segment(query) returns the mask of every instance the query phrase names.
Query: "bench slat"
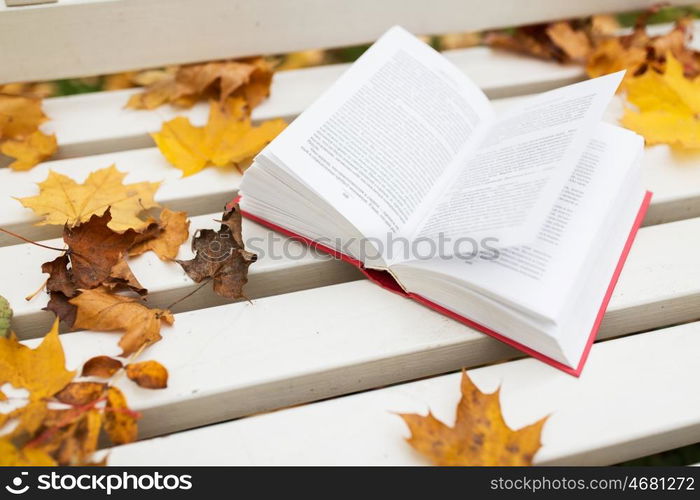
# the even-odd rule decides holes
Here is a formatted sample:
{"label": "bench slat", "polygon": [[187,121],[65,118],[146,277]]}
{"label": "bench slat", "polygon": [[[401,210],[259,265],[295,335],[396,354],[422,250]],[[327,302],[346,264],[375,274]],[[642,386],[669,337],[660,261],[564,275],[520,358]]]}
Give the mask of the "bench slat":
{"label": "bench slat", "polygon": [[[136,388],[129,380],[122,381],[133,407],[144,412],[141,436],[147,437],[287,406],[451,371],[464,366],[471,367],[516,357],[520,354],[506,345],[395,294],[391,294],[364,280],[291,293],[182,313],[176,315],[175,325],[164,329],[164,340],[150,348],[145,359],[158,359],[170,369],[172,377],[167,390],[152,391]],[[700,309],[700,270],[694,258],[700,218],[642,229],[609,306],[599,339],[695,319]],[[115,333],[78,332],[62,335],[70,366],[76,367],[96,354],[118,355]]]}
{"label": "bench slat", "polygon": [[[168,0],[111,0],[62,0],[55,4],[28,7],[0,8],[0,46],[14,48],[0,52],[0,83],[112,73],[126,70],[180,63],[319,48],[347,46],[373,41],[391,25],[400,24],[416,34],[454,33],[520,25],[549,20],[649,7],[655,0],[589,0],[585,2],[563,2],[556,0],[540,0],[524,8],[519,0],[484,2],[476,0],[437,0],[427,3],[421,1],[387,0],[379,4],[372,0],[360,0],[350,3],[340,0],[187,0],[174,3]],[[687,4],[693,2],[673,0],[671,4]]]}
{"label": "bench slat", "polygon": [[[603,334],[622,334],[699,319],[700,269],[696,262],[695,250],[700,232],[700,217],[646,228],[639,232],[602,327]],[[305,253],[301,245],[245,219],[242,231],[245,239],[264,251],[260,258],[250,269],[250,282],[245,289],[249,298],[257,298],[359,279],[362,275],[352,267],[314,252]],[[14,307],[14,328],[23,339],[43,335],[50,325],[53,315],[41,309],[49,299],[43,291],[28,303],[24,298],[39,286],[47,276],[39,272],[41,264],[56,257],[56,252],[28,244],[0,248],[0,261],[14,264],[0,268],[0,283],[5,284],[0,291]],[[163,307],[186,295],[196,287],[176,263],[163,263],[151,252],[131,260],[131,266],[135,274],[150,291],[149,302],[153,307]],[[211,287],[205,287],[175,307],[175,312],[206,308],[229,302],[213,294]],[[190,234],[194,236],[196,229],[218,227],[214,220],[220,217],[220,212],[192,218]],[[184,243],[177,258],[190,259],[192,254],[188,244]],[[62,246],[62,240],[50,240],[42,243],[52,246]]]}
{"label": "bench slat", "polygon": [[[250,267],[249,281],[245,289],[246,296],[251,299],[360,279],[363,275],[356,269],[337,260],[320,257],[314,253],[305,253],[302,245],[248,220],[243,220],[243,233],[245,237],[264,252],[256,263]],[[0,261],[13,264],[0,267],[0,293],[14,306],[13,327],[21,338],[29,338],[41,336],[47,331],[54,319],[53,313],[42,310],[48,300],[48,295],[43,291],[28,302],[23,298],[38,288],[47,277],[40,269],[41,264],[55,258],[58,252],[28,244],[0,248]],[[184,272],[177,263],[161,261],[154,253],[148,252],[140,256],[130,259],[129,263],[135,275],[149,291],[147,301],[150,306],[164,308],[199,287]],[[172,311],[178,312],[215,306],[232,302],[213,293],[212,285],[208,285],[176,305]],[[221,212],[191,218],[190,231],[190,241],[198,229],[210,228],[218,229]],[[181,247],[177,258],[185,260],[193,257],[190,245],[187,241]],[[63,240],[57,239],[43,242],[48,246],[63,247]]]}
{"label": "bench slat", "polygon": [[[501,403],[506,423],[517,429],[550,414],[542,435],[543,447],[535,456],[536,464],[608,465],[696,442],[700,439],[700,399],[692,397],[700,380],[700,366],[697,362],[697,353],[700,348],[700,322],[594,344],[586,369],[580,378],[571,377],[532,359],[527,359],[470,370],[469,374],[482,391],[491,392],[501,385]],[[454,420],[454,409],[459,397],[459,373],[448,375],[229,422],[110,449],[109,464],[132,465],[337,464],[426,464],[424,460],[405,443],[408,431],[396,412],[425,414],[429,407],[439,419],[451,425]]]}

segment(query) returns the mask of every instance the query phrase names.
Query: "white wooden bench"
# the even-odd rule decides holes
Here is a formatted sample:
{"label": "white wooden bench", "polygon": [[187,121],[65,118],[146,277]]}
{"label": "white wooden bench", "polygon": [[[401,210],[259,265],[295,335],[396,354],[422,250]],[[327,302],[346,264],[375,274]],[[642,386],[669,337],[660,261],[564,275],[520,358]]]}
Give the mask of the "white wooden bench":
{"label": "white wooden bench", "polygon": [[[252,266],[246,292],[253,302],[226,303],[206,288],[177,305],[175,326],[164,329],[164,340],[149,349],[149,357],[160,361],[170,369],[169,388],[155,392],[122,383],[132,408],[143,412],[139,442],[111,449],[111,464],[263,464],[350,463],[415,464],[426,463],[403,440],[408,430],[394,412],[425,412],[428,407],[449,423],[458,397],[458,370],[466,366],[480,389],[490,391],[501,383],[505,421],[517,428],[550,413],[537,463],[610,464],[700,441],[700,401],[695,395],[700,378],[700,267],[696,250],[700,245],[700,155],[677,158],[664,146],[648,148],[644,163],[646,187],[655,192],[653,203],[615,292],[597,342],[581,378],[575,378],[519,354],[495,340],[362,280],[354,269],[339,262],[316,257],[276,260],[264,257]],[[0,0],[0,83],[105,73],[150,66],[369,42],[394,23],[417,33],[459,32],[646,7],[656,0],[537,1],[525,6],[519,1],[434,0],[430,1],[210,0],[171,2],[164,0],[61,0],[52,4],[7,8]],[[123,106],[132,90],[47,99],[44,107],[51,120],[43,129],[56,133],[61,149],[58,157],[22,174],[0,168],[0,226],[40,241],[58,237],[55,227],[34,225],[35,216],[10,197],[31,195],[50,168],[80,180],[91,171],[114,163],[129,174],[127,181],[165,180],[157,199],[170,208],[187,210],[192,217],[192,230],[211,226],[241,182],[239,173],[212,168],[182,180],[147,137],[164,120],[181,113],[201,124],[207,115],[204,103],[184,112],[166,107],[151,112],[126,110]],[[557,65],[479,47],[446,53],[502,107],[523,96],[584,78],[581,67]],[[14,305],[16,330],[33,345],[53,318],[43,310],[45,294],[27,303],[22,298],[41,284],[40,264],[53,256],[52,252],[0,235],[0,292]],[[269,100],[254,111],[254,119],[296,116],[345,69],[345,64],[277,73]],[[162,307],[195,288],[179,267],[147,254],[134,260],[134,272],[151,291],[150,304]],[[113,333],[79,332],[62,334],[69,365],[76,367],[94,354],[119,354]],[[253,223],[245,223],[244,237],[272,238],[269,232]],[[253,414],[303,404],[309,404],[262,415]],[[188,245],[183,245],[180,258],[188,258]]]}

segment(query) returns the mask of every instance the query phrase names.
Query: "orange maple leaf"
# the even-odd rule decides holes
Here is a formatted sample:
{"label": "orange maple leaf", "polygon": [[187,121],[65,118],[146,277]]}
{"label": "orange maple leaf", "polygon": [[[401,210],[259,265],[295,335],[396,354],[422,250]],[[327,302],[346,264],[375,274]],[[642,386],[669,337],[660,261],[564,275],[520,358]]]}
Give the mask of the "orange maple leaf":
{"label": "orange maple leaf", "polygon": [[412,435],[406,441],[415,449],[437,465],[446,466],[518,466],[531,465],[534,455],[541,446],[540,435],[547,417],[516,431],[510,429],[506,424],[501,413],[499,398],[499,390],[490,394],[484,394],[476,387],[467,374],[463,371],[461,385],[461,398],[457,406],[455,426],[450,427],[438,420],[429,412],[427,416],[415,414],[404,414],[400,415],[409,427]]}

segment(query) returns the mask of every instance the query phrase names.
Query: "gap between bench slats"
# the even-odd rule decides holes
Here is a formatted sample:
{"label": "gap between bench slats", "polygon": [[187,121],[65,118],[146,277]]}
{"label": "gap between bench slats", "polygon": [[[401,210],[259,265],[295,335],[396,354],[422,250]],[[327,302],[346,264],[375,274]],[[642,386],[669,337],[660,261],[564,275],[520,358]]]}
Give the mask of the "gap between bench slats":
{"label": "gap between bench slats", "polygon": [[[513,428],[520,428],[550,414],[542,435],[543,448],[535,455],[535,464],[608,465],[696,442],[700,439],[700,400],[694,396],[700,375],[697,353],[700,348],[700,323],[684,325],[595,344],[586,367],[578,380],[532,359],[526,359],[470,370],[469,374],[482,391],[492,392],[500,385],[502,410],[507,424]],[[454,422],[454,409],[459,398],[459,372],[448,375],[372,391],[180,433],[110,449],[109,463],[114,465],[277,464],[426,464],[425,460],[404,441],[409,432],[396,413],[425,413],[430,409],[437,417],[450,425]]]}
{"label": "gap between bench slats", "polygon": [[[163,328],[164,340],[151,347],[143,359],[157,359],[166,365],[172,374],[168,389],[157,391],[140,389],[127,380],[121,382],[134,408],[143,411],[142,437],[153,436],[259,412],[451,371],[464,366],[478,366],[519,356],[516,350],[406,299],[388,292],[365,280],[262,298],[251,303],[243,302],[177,314],[174,327]],[[699,273],[694,251],[700,218],[642,229],[609,306],[599,339],[696,319],[700,308]],[[118,355],[117,334],[88,332],[78,332],[62,335],[70,367],[76,367],[96,354]]]}

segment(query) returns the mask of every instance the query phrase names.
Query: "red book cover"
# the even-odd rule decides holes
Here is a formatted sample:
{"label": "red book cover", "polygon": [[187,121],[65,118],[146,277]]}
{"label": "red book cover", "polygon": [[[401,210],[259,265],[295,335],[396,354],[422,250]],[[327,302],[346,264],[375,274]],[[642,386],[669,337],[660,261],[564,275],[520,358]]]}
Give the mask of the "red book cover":
{"label": "red book cover", "polygon": [[[302,242],[312,247],[323,251],[356,267],[370,280],[383,288],[411,299],[425,306],[497,339],[529,355],[569,374],[576,376],[580,375],[598,331],[613,292],[633,243],[638,230],[645,216],[651,200],[652,193],[647,191],[634,221],[620,257],[614,271],[591,330],[584,350],[577,366],[573,368],[515,341],[501,334],[441,306],[418,294],[404,291],[389,272],[380,270],[365,268],[363,263],[349,256],[263,219],[243,210],[241,214],[248,219]],[[231,204],[238,202],[241,197],[237,197]]]}

